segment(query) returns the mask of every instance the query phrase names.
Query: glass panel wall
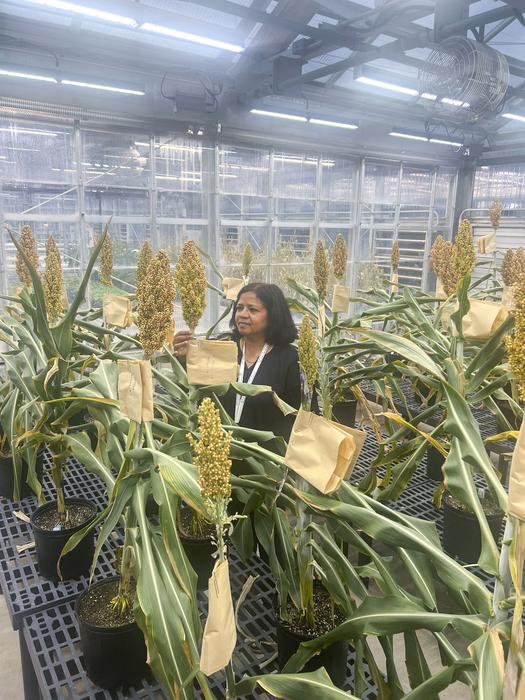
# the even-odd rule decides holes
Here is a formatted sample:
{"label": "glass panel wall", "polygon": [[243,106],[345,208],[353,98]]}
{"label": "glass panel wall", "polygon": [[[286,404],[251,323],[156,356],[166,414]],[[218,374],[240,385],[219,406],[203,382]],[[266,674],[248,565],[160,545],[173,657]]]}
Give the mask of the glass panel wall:
{"label": "glass panel wall", "polygon": [[[75,127],[0,119],[0,212],[7,226],[16,231],[25,223],[32,225],[42,254],[48,233],[57,238],[73,288],[107,219],[112,216],[115,289],[133,291],[137,253],[145,240],[168,251],[173,264],[184,241],[193,238],[227,276],[241,276],[241,258],[245,245],[250,242],[254,252],[251,280],[275,281],[289,294],[288,276],[312,285],[312,255],[318,239],[330,250],[338,233],[343,234],[350,250],[347,284],[355,288],[377,283],[378,277],[389,275],[389,258],[393,240],[399,240],[401,248],[401,281],[416,287],[425,283],[425,252],[438,227],[445,228],[450,218],[457,170],[345,157],[328,153],[319,154],[234,143],[213,144],[180,135],[153,136],[134,131]],[[4,235],[2,252],[6,273],[0,279],[3,291],[16,286],[13,245]],[[91,302],[99,304],[104,291],[95,273],[90,288]],[[209,308],[203,325],[218,309]],[[478,176],[476,192],[481,192],[482,175]],[[210,280],[217,282],[209,264]]]}

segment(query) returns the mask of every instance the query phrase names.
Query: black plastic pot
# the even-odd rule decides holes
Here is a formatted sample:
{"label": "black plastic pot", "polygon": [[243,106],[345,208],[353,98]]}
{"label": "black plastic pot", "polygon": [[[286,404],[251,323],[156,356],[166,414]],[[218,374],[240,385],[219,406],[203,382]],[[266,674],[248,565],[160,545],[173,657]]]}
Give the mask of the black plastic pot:
{"label": "black plastic pot", "polygon": [[[456,556],[464,563],[472,564],[478,561],[481,551],[481,536],[480,527],[476,516],[472,513],[457,509],[451,504],[445,494],[443,499],[444,509],[444,522],[443,547],[449,555]],[[496,542],[499,542],[503,517],[503,513],[486,516],[490,530]]]}
{"label": "black plastic pot", "polygon": [[[57,565],[62,550],[71,535],[81,529],[96,516],[96,507],[88,500],[81,498],[66,499],[66,506],[77,504],[90,507],[93,512],[92,517],[81,525],[59,531],[52,531],[44,529],[36,524],[39,514],[51,510],[56,510],[56,502],[47,503],[37,509],[31,516],[31,523],[33,530],[38,567],[40,575],[55,582],[59,580]],[[81,576],[88,573],[94,553],[94,533],[90,533],[83,538],[76,548],[64,556],[61,561],[61,579],[77,579]]]}
{"label": "black plastic pot", "polygon": [[442,467],[445,461],[445,459],[441,453],[434,447],[430,446],[427,452],[427,457],[426,474],[429,479],[436,481],[443,481]]}
{"label": "black plastic pot", "polygon": [[208,585],[208,581],[211,576],[216,561],[213,557],[213,553],[217,550],[210,538],[198,538],[188,537],[179,530],[179,534],[182,545],[192,567],[198,576],[197,587],[200,591],[206,589]]}
{"label": "black plastic pot", "polygon": [[83,592],[76,602],[75,610],[79,625],[81,647],[84,659],[84,666],[87,674],[94,684],[105,689],[113,689],[121,686],[125,688],[135,685],[143,678],[149,676],[149,668],[146,662],[147,654],[143,633],[135,622],[128,623],[118,627],[100,627],[84,621],[79,613],[81,601],[91,590],[112,581],[119,580],[116,576],[98,583],[90,589]]}
{"label": "black plastic pot", "polygon": [[[14,500],[14,477],[12,456],[0,458],[0,496],[4,496],[10,500]],[[22,460],[21,489],[20,499],[26,498],[33,493],[27,483],[28,466],[25,460]],[[41,482],[43,471],[43,451],[38,454],[36,465],[37,477]]]}
{"label": "black plastic pot", "polygon": [[[347,674],[348,642],[340,641],[332,644],[311,659],[303,668],[301,672],[309,672],[324,667],[329,675],[333,683],[340,688],[344,686]],[[302,642],[309,641],[316,638],[313,636],[301,635],[291,631],[276,617],[276,625],[279,669],[282,670],[286,663],[295,653]]]}
{"label": "black plastic pot", "polygon": [[357,402],[356,400],[349,400],[333,404],[332,413],[334,418],[340,423],[348,427],[354,427],[355,425]]}

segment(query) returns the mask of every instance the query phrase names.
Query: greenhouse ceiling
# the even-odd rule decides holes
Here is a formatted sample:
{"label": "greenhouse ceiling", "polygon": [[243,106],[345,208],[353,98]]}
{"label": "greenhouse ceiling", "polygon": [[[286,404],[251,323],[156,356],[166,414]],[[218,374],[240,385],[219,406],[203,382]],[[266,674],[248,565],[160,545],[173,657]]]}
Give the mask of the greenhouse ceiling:
{"label": "greenhouse ceiling", "polygon": [[330,146],[348,152],[439,161],[488,163],[525,161],[525,0],[194,0],[190,3],[176,0],[82,0],[78,3],[61,0],[0,0],[0,108],[3,114],[32,115],[134,126],[139,122],[155,129],[188,131],[204,137],[222,133],[252,140]]}

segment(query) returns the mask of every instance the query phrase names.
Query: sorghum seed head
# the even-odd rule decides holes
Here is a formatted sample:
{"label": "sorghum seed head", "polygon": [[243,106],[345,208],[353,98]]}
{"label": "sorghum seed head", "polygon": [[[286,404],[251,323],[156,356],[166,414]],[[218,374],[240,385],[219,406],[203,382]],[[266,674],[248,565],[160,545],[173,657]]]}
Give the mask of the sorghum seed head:
{"label": "sorghum seed head", "polygon": [[213,502],[230,500],[231,492],[230,476],[231,472],[231,461],[230,457],[231,435],[222,429],[220,413],[208,396],[199,406],[198,415],[199,438],[195,439],[191,434],[187,436],[193,452],[194,462],[197,467],[199,484],[203,498]]}
{"label": "sorghum seed head", "polygon": [[393,270],[397,270],[399,266],[400,258],[399,242],[396,240],[392,242],[391,259],[391,266]]}
{"label": "sorghum seed head", "polygon": [[514,270],[514,250],[509,248],[505,252],[502,262],[501,268],[501,272],[503,281],[506,286],[510,286],[513,284]]}
{"label": "sorghum seed head", "polygon": [[308,317],[304,316],[299,330],[298,339],[298,347],[299,361],[309,393],[312,393],[317,377],[318,370],[317,349],[317,344],[311,323]]}
{"label": "sorghum seed head", "polygon": [[161,349],[166,341],[167,333],[173,318],[173,307],[175,296],[175,287],[170,265],[169,257],[165,251],[160,250],[152,259],[147,269],[146,275],[142,281],[140,287],[137,291],[137,323],[139,330],[139,338],[142,344],[145,354],[149,357],[156,351]]}
{"label": "sorghum seed head", "polygon": [[495,231],[499,228],[501,219],[502,209],[502,204],[498,199],[492,202],[489,213],[491,224]]}
{"label": "sorghum seed head", "polygon": [[332,250],[332,268],[335,279],[341,282],[346,278],[348,252],[346,242],[342,234],[337,234]]}
{"label": "sorghum seed head", "polygon": [[107,286],[112,286],[113,256],[113,252],[112,239],[107,231],[102,246],[100,257],[99,275],[101,283]]}
{"label": "sorghum seed head", "polygon": [[56,323],[62,314],[63,310],[64,286],[63,274],[60,253],[56,243],[52,235],[49,235],[46,242],[45,269],[43,275],[43,284],[47,313],[50,323]]}
{"label": "sorghum seed head", "polygon": [[136,284],[137,290],[146,275],[148,267],[153,255],[152,250],[148,241],[145,241],[141,247],[138,257],[136,275]]}
{"label": "sorghum seed head", "polygon": [[471,274],[475,266],[475,254],[472,229],[471,222],[467,219],[462,219],[455,241],[455,255],[454,264],[457,275],[458,283],[467,275]]}
{"label": "sorghum seed head", "polygon": [[328,261],[324,245],[321,241],[318,241],[315,252],[313,265],[314,269],[314,282],[320,303],[323,303],[326,297],[328,287],[329,269]]}
{"label": "sorghum seed head", "polygon": [[[35,238],[30,227],[26,225],[22,227],[19,240],[20,245],[26,257],[37,272],[39,268],[39,260]],[[19,251],[17,249],[16,260],[16,273],[23,285],[32,288],[32,280],[28,268]]]}
{"label": "sorghum seed head", "polygon": [[513,291],[514,306],[512,312],[514,319],[514,328],[511,334],[505,336],[505,346],[511,371],[516,382],[520,401],[525,404],[525,354],[524,350],[525,346],[525,273],[521,273],[515,281]]}
{"label": "sorghum seed head", "polygon": [[189,240],[185,242],[177,261],[175,273],[175,283],[182,307],[182,315],[192,333],[197,326],[206,306],[206,292],[207,284],[205,270],[199,251],[194,241]]}
{"label": "sorghum seed head", "polygon": [[525,274],[525,253],[524,249],[520,247],[515,252],[515,253],[512,265],[512,273],[513,285],[519,279],[522,274]]}
{"label": "sorghum seed head", "polygon": [[254,256],[252,247],[248,242],[244,249],[242,259],[242,273],[245,278],[249,277]]}

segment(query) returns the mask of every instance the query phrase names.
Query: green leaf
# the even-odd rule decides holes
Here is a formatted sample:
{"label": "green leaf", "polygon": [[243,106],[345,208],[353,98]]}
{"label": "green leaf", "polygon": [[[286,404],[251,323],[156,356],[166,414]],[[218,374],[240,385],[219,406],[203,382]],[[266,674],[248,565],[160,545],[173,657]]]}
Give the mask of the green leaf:
{"label": "green leaf", "polygon": [[470,645],[470,651],[478,671],[475,694],[476,700],[500,700],[502,696],[504,677],[504,655],[502,643],[495,628],[488,630]]}
{"label": "green leaf", "polygon": [[439,693],[445,690],[461,676],[467,670],[473,667],[473,663],[468,659],[460,659],[450,665],[431,677],[416,688],[404,696],[404,700],[430,700],[433,698],[439,698]]}
{"label": "green leaf", "polygon": [[444,380],[444,376],[437,364],[432,359],[429,355],[424,352],[418,344],[406,338],[382,331],[359,328],[354,331],[363,335],[374,341],[384,350],[397,353],[410,362],[414,363],[427,370],[431,374],[439,379]]}
{"label": "green leaf", "polygon": [[272,674],[257,676],[251,678],[245,677],[236,685],[236,693],[240,696],[251,696],[257,685],[273,697],[288,700],[358,700],[356,697],[335,687],[324,668],[314,672],[297,675],[289,674]]}
{"label": "green leaf", "polygon": [[[405,652],[405,663],[409,678],[411,688],[415,688],[428,679],[431,675],[430,671],[417,636],[416,632],[404,632]],[[428,700],[439,700],[439,697],[429,695]]]}
{"label": "green leaf", "polygon": [[89,472],[96,474],[105,484],[110,494],[115,484],[115,477],[112,472],[110,464],[106,464],[93,452],[88,434],[84,432],[68,434],[64,436],[65,443],[71,452]]}

